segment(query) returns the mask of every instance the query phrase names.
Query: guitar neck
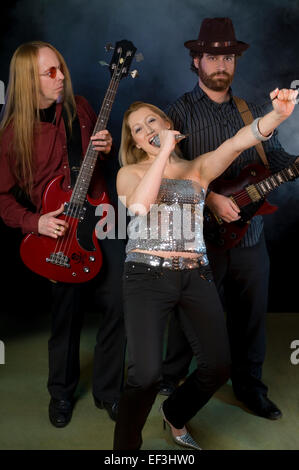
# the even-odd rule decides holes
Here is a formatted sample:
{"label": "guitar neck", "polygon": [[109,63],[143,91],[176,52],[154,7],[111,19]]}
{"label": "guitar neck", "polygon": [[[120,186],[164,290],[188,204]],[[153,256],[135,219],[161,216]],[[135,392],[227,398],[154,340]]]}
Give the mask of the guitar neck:
{"label": "guitar neck", "polygon": [[99,115],[97,119],[93,133],[94,136],[97,132],[106,128],[107,124],[115,98],[118,87],[120,81],[120,77],[116,77],[111,79],[109,86],[104,98]]}
{"label": "guitar neck", "polygon": [[[84,204],[90,183],[94,170],[98,156],[98,151],[94,150],[91,141],[90,141],[77,178],[70,202],[71,203],[81,206]],[[118,87],[120,81],[120,77],[113,77],[111,80],[103,101],[100,112],[97,119],[92,135],[96,134],[97,132],[106,128]]]}
{"label": "guitar neck", "polygon": [[272,191],[277,188],[281,185],[285,183],[293,180],[299,177],[299,162],[293,162],[295,163],[257,183],[250,185],[246,188],[246,191],[253,202],[256,202],[264,198]]}
{"label": "guitar neck", "polygon": [[[129,41],[123,40],[116,43],[112,60],[109,67],[111,74],[111,79],[102,104],[92,135],[93,135],[102,130],[106,129],[108,121],[115,98],[118,87],[121,79],[128,75],[129,67],[136,51],[135,46]],[[70,202],[70,212],[79,213],[84,205],[91,180],[96,164],[98,156],[98,151],[94,150],[91,140],[90,141],[77,178]],[[78,207],[80,211],[76,211]]]}

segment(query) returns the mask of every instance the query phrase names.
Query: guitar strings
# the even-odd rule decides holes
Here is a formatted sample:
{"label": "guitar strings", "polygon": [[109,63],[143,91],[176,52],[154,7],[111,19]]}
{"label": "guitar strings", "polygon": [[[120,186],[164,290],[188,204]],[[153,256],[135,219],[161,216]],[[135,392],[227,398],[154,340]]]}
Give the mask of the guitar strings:
{"label": "guitar strings", "polygon": [[[67,256],[69,251],[69,250],[73,241],[73,239],[76,234],[74,230],[72,230],[80,214],[80,210],[82,210],[83,205],[82,203],[82,208],[79,203],[78,205],[75,205],[75,212],[72,218],[66,220],[71,220],[70,224],[69,233],[73,232],[71,238],[69,235],[66,240],[61,240],[61,246],[65,245],[65,251]],[[113,74],[110,86],[109,85],[108,91],[106,95],[106,99],[112,95],[111,89],[116,88],[117,82],[117,72],[121,57],[119,57],[117,66],[114,71]],[[74,196],[78,191],[78,183],[83,171],[83,165],[82,163],[80,170],[73,192]],[[93,143],[89,142],[87,153],[88,154]],[[95,126],[96,130],[99,126],[99,116]],[[88,160],[86,163],[88,166]],[[71,199],[73,199],[73,195],[72,197]],[[71,206],[70,209],[71,212]]]}
{"label": "guitar strings", "polygon": [[[73,192],[69,207],[68,207],[65,220],[69,222],[69,227],[68,232],[57,244],[57,249],[64,251],[66,257],[68,257],[71,246],[74,238],[76,234],[74,228],[80,215],[80,211],[82,210],[84,201],[80,200],[80,193],[78,190],[78,185],[77,183],[82,173],[82,170],[79,174]],[[89,161],[88,163],[88,156],[84,166],[86,172],[86,164],[88,167]],[[78,195],[79,201],[74,203],[74,198]],[[87,152],[89,152],[90,146],[90,142],[88,147]],[[82,165],[81,171],[84,167]]]}
{"label": "guitar strings", "polygon": [[293,164],[288,167],[283,169],[277,173],[271,174],[261,180],[251,184],[245,188],[237,194],[233,195],[233,199],[240,205],[246,205],[252,202],[257,202],[266,197],[267,193],[279,187],[280,185],[293,180],[299,176],[299,163],[294,162]]}
{"label": "guitar strings", "polygon": [[269,175],[265,178],[254,183],[248,186],[241,191],[238,196],[233,197],[241,203],[254,201],[251,196],[255,199],[256,191],[261,197],[257,200],[266,198],[267,193],[277,188],[282,184],[291,181],[296,178],[296,175],[299,176],[299,165],[296,162],[288,167],[276,173]]}
{"label": "guitar strings", "polygon": [[245,203],[251,203],[252,201],[249,195],[245,189],[238,194],[239,195],[234,196],[234,199],[241,205]]}
{"label": "guitar strings", "polygon": [[[82,164],[75,184],[75,185],[71,199],[65,215],[66,215],[65,219],[69,224],[68,232],[62,239],[58,239],[54,251],[54,255],[59,258],[59,254],[61,251],[63,255],[68,257],[68,253],[73,241],[76,231],[73,229],[76,223],[79,218],[80,212],[83,208],[84,200],[82,205],[75,203],[75,212],[76,213],[72,214],[72,203],[73,195],[77,193],[78,187],[78,182],[82,173],[83,169],[83,165]],[[108,91],[106,95],[106,100],[111,99],[116,92],[119,82],[119,81],[125,65],[125,60],[123,63],[119,71],[118,70],[121,58],[122,51],[120,50],[117,67],[116,66],[112,76],[111,82],[109,86]],[[87,152],[88,153],[92,144],[90,140],[88,145]],[[99,116],[95,127],[97,128],[99,123]],[[69,235],[72,233],[71,238]]]}

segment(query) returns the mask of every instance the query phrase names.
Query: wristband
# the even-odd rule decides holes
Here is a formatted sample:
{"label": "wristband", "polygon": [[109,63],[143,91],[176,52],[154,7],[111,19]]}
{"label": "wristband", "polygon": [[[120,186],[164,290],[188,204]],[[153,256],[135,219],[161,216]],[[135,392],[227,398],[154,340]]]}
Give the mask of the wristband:
{"label": "wristband", "polygon": [[265,141],[269,140],[272,136],[273,135],[273,131],[272,130],[271,134],[265,137],[265,136],[261,134],[258,126],[259,120],[262,118],[258,117],[251,123],[251,130],[255,138],[260,141]]}

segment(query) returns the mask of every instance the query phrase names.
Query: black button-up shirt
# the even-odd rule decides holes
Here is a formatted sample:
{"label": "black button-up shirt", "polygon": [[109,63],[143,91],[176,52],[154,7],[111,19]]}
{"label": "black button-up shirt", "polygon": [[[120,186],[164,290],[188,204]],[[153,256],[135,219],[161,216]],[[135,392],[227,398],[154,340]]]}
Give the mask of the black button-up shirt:
{"label": "black button-up shirt", "polygon": [[[222,143],[236,134],[239,129],[245,125],[230,92],[230,101],[219,104],[211,100],[197,84],[192,91],[186,93],[165,110],[174,123],[174,129],[179,131],[183,134],[191,134],[179,144],[185,159],[191,160],[200,155],[214,150]],[[271,139],[263,143],[264,148],[269,164],[271,172],[276,172],[293,163],[297,157],[289,154],[283,149],[277,137],[277,130]],[[243,152],[227,169],[221,177],[227,179],[236,178],[244,167],[252,163],[258,163],[263,164],[255,148],[255,146]],[[259,240],[263,227],[263,220],[261,216],[255,216],[239,246],[247,247],[255,245]],[[255,118],[263,116],[266,112],[259,106],[248,103],[249,108]]]}

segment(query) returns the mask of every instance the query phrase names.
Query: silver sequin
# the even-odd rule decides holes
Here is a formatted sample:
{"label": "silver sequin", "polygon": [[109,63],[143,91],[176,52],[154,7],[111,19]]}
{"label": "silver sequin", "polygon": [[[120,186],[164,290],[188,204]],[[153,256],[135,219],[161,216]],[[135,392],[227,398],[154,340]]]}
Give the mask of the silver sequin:
{"label": "silver sequin", "polygon": [[191,180],[166,179],[165,177],[162,181],[156,202],[151,208],[148,214],[144,216],[131,216],[131,220],[128,226],[128,232],[129,240],[127,244],[126,251],[128,253],[136,249],[151,251],[185,252],[190,253],[195,253],[205,256],[206,250],[203,235],[203,212],[205,197],[205,190],[196,182]]}

